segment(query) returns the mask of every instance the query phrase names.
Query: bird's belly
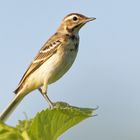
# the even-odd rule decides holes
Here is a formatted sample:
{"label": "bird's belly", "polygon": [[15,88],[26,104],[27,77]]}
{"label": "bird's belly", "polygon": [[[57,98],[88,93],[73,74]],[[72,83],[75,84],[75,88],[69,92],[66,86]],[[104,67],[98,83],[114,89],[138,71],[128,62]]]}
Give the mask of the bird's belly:
{"label": "bird's belly", "polygon": [[[49,71],[48,69],[49,73],[46,74],[46,76],[49,75],[48,84],[49,84],[53,83],[59,79],[69,70],[73,63],[76,57],[77,53],[75,52],[67,51],[69,52],[64,52],[66,53],[59,55],[60,54],[55,54],[57,55],[53,57],[55,58],[51,58],[53,59],[51,63],[51,67]],[[46,68],[47,70],[47,67]]]}

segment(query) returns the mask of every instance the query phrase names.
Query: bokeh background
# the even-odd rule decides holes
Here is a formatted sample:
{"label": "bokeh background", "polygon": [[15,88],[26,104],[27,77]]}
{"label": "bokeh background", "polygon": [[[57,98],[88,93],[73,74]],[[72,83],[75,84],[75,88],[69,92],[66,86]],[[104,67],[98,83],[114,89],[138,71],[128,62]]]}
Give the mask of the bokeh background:
{"label": "bokeh background", "polygon": [[[0,112],[4,109],[13,97],[14,95],[12,92],[16,87],[21,77],[36,54],[45,41],[54,33],[65,15],[72,12],[77,12],[89,16],[97,17],[97,21],[88,23],[80,32],[81,39],[79,53],[76,61],[70,71],[60,80],[54,84],[49,86],[48,96],[54,101],[64,101],[76,106],[85,107],[94,107],[99,106],[99,108],[96,112],[98,116],[89,119],[76,126],[68,131],[58,139],[63,140],[69,139],[74,140],[86,140],[140,140],[140,6],[140,0],[120,0],[114,1],[110,0],[102,1],[97,0],[81,1],[69,1],[63,0],[59,1],[53,0],[50,1],[44,0],[39,1],[35,0],[26,0],[22,1],[14,0],[10,1],[6,0],[0,2],[0,82]],[[23,112],[25,112],[29,118],[34,116],[38,112],[47,107],[47,103],[39,93],[38,91],[34,91],[24,99],[10,118],[7,123],[10,125],[15,125],[19,119],[25,119],[25,116]]]}

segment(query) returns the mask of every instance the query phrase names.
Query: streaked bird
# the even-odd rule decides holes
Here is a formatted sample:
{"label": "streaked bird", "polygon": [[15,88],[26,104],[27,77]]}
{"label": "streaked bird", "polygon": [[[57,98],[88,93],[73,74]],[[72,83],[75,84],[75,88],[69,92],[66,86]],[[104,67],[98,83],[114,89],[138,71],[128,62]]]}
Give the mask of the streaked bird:
{"label": "streaked bird", "polygon": [[32,91],[38,88],[40,92],[47,101],[51,109],[54,105],[53,102],[49,99],[47,95],[47,91],[48,85],[53,83],[62,77],[69,69],[72,65],[77,55],[79,43],[79,31],[83,25],[90,21],[95,20],[95,18],[90,18],[80,14],[76,13],[72,13],[68,15],[63,19],[61,24],[56,33],[51,37],[50,38],[39,51],[37,55],[32,62],[23,76],[16,90],[15,89],[15,94],[16,94],[14,98],[10,103],[6,109],[2,112],[0,116],[0,120],[1,120],[5,121],[15,108],[26,95]]}

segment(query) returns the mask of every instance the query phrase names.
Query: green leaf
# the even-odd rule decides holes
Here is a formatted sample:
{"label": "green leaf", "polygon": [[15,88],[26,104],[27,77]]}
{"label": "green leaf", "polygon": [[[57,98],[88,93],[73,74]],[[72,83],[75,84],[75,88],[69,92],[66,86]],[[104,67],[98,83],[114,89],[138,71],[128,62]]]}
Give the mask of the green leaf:
{"label": "green leaf", "polygon": [[0,140],[24,140],[19,131],[16,129],[12,127],[6,125],[2,122],[0,122]]}
{"label": "green leaf", "polygon": [[85,108],[81,108],[75,107],[63,102],[56,102],[55,105],[54,109],[48,109],[44,110],[36,115],[33,119],[27,120],[19,121],[18,125],[14,128],[4,124],[5,123],[0,122],[0,140],[55,140],[66,131],[73,126],[77,124],[87,118],[93,116],[92,113],[97,109]]}
{"label": "green leaf", "polygon": [[92,116],[92,111],[93,113],[94,109],[84,108],[80,108],[68,105],[67,103],[59,102],[57,102],[54,109],[48,109],[37,114],[35,118],[34,118],[29,131],[29,136],[34,140],[55,140],[63,133],[68,129],[77,124],[83,120],[87,118]]}

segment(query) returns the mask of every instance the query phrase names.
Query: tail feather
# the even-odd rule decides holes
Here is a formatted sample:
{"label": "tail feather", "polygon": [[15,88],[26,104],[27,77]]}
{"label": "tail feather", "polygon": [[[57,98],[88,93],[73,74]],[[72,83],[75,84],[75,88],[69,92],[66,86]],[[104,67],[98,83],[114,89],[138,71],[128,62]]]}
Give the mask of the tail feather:
{"label": "tail feather", "polygon": [[0,120],[2,121],[6,121],[12,112],[13,112],[16,107],[21,101],[24,97],[23,95],[18,93],[17,95],[16,93],[16,95],[11,102],[7,107],[0,115]]}

